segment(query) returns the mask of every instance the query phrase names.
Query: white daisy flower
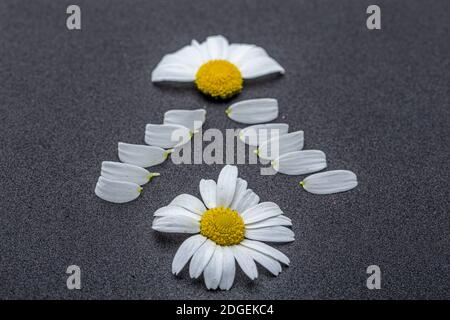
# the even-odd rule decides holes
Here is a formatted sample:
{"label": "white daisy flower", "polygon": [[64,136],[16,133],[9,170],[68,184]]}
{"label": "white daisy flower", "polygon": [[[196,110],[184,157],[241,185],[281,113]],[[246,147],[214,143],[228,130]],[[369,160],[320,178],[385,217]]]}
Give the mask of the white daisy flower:
{"label": "white daisy flower", "polygon": [[247,182],[239,178],[237,167],[228,165],[221,170],[217,183],[213,180],[201,180],[199,189],[203,201],[191,195],[183,194],[176,197],[168,206],[159,209],[154,213],[153,229],[162,232],[195,234],[183,242],[175,255],[172,265],[172,272],[177,276],[190,259],[189,272],[191,278],[197,278],[203,273],[205,284],[208,289],[216,289],[229,290],[233,284],[235,275],[235,260],[247,276],[252,280],[257,278],[258,274],[255,262],[260,264],[276,276],[282,271],[280,262],[289,266],[289,260],[285,254],[260,241],[277,242],[289,242],[294,240],[294,233],[287,227],[292,225],[291,220],[285,216],[279,206],[272,202],[265,202],[259,203],[259,197],[251,190],[247,188]]}
{"label": "white daisy flower", "polygon": [[205,42],[201,43],[194,40],[188,45],[173,53],[165,55],[152,72],[152,82],[168,81],[183,82],[195,82],[197,88],[203,93],[212,97],[225,99],[229,98],[238,93],[242,90],[244,79],[251,79],[275,73],[279,73],[284,74],[285,70],[272,58],[267,53],[263,48],[247,44],[229,44],[227,39],[220,35],[208,37]]}
{"label": "white daisy flower", "polygon": [[347,191],[355,188],[358,184],[357,178],[356,174],[350,171],[346,170],[335,170],[331,171],[328,171],[311,175],[307,177],[299,184],[307,191],[314,194],[329,194]]}

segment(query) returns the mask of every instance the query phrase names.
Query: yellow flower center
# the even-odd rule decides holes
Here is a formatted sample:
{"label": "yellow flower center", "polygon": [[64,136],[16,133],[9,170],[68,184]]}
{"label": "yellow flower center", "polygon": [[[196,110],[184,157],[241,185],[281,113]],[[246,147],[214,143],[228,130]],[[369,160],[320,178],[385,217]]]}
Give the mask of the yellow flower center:
{"label": "yellow flower center", "polygon": [[197,72],[195,82],[198,89],[203,93],[212,97],[226,99],[231,97],[240,92],[243,87],[243,79],[240,70],[235,65],[228,61],[224,60],[210,60],[202,65]]}
{"label": "yellow flower center", "polygon": [[227,208],[221,207],[217,207],[212,209],[207,210],[203,215],[200,222],[200,233],[209,239],[222,246],[229,246],[239,244],[244,239],[245,231],[245,227],[243,219],[240,216],[237,211]]}

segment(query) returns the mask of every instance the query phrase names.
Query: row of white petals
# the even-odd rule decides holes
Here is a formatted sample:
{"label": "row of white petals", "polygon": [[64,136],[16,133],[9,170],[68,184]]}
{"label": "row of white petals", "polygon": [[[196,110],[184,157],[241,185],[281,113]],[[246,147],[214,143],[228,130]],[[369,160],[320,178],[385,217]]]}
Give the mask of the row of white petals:
{"label": "row of white petals", "polygon": [[[147,183],[153,177],[159,175],[159,173],[152,173],[145,169],[146,168],[160,164],[166,160],[168,156],[172,151],[174,147],[187,142],[191,137],[193,133],[200,129],[206,118],[206,109],[197,109],[195,110],[170,110],[165,113],[163,124],[149,124],[146,126],[145,139],[146,145],[141,145],[118,142],[118,157],[122,163],[118,162],[104,161],[101,168],[101,174],[97,182],[95,189],[95,194],[102,199],[114,203],[123,203],[131,201],[135,199],[141,194],[142,188],[141,186]],[[175,141],[173,138],[175,134],[181,139]]]}

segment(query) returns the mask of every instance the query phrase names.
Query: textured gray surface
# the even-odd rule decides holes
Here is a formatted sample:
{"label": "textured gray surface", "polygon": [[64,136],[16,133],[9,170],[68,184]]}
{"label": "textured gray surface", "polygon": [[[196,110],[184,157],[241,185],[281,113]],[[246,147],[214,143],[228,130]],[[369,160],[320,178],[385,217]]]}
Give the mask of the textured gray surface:
{"label": "textured gray surface", "polygon": [[[449,1],[376,1],[382,8],[382,31],[367,31],[365,10],[372,1],[218,1],[75,1],[82,7],[82,31],[68,32],[65,27],[67,1],[2,1],[0,5],[0,112],[1,130],[0,169],[0,298],[143,298],[305,299],[318,298],[450,298],[449,189],[449,41]],[[349,169],[357,173],[361,185],[351,192],[327,196],[310,195],[296,187],[300,178],[281,175],[270,177],[259,176],[259,166],[239,166],[240,174],[263,199],[274,201],[293,219],[296,242],[278,247],[290,257],[293,264],[276,279],[263,272],[254,284],[239,273],[233,289],[228,292],[207,292],[201,282],[190,280],[185,272],[178,279],[170,274],[170,262],[184,236],[161,235],[151,231],[152,213],[180,193],[198,193],[199,178],[216,178],[222,166],[192,165],[176,166],[169,161],[157,168],[163,175],[151,183],[137,201],[118,206],[98,199],[93,192],[102,160],[116,160],[117,142],[142,143],[145,123],[162,121],[163,112],[174,107],[206,106],[208,113],[206,128],[240,127],[224,117],[225,104],[208,101],[193,89],[151,85],[150,71],[164,54],[176,50],[194,38],[201,40],[212,34],[224,34],[231,41],[260,44],[287,69],[286,76],[249,83],[238,98],[277,97],[281,107],[279,120],[287,121],[293,130],[305,130],[305,148],[321,149],[327,154],[330,169]],[[365,286],[365,267],[377,263],[383,270],[383,290],[369,291]],[[82,291],[70,291],[65,288],[65,268],[72,263],[82,267]]]}

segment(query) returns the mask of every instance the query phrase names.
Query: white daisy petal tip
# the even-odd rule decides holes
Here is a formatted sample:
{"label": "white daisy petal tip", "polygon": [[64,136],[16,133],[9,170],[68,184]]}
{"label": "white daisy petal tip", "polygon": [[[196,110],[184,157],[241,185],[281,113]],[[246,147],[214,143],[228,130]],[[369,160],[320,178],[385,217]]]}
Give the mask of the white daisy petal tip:
{"label": "white daisy petal tip", "polygon": [[243,129],[239,132],[239,138],[242,142],[255,147],[276,136],[281,136],[279,135],[287,134],[289,129],[289,125],[285,123],[268,123],[266,124],[259,124],[250,126]]}
{"label": "white daisy petal tip", "polygon": [[100,198],[106,201],[114,203],[124,203],[129,202],[136,199],[140,195],[143,190],[141,186],[133,182],[111,180],[107,178],[100,176],[97,182],[95,189],[95,194]]}
{"label": "white daisy petal tip", "polygon": [[204,109],[187,110],[179,109],[173,109],[175,110],[170,110],[165,113],[163,123],[168,124],[180,125],[185,127],[189,129],[191,133],[195,133],[199,131],[206,119],[206,110]]}
{"label": "white daisy petal tip", "polygon": [[226,109],[226,113],[229,118],[237,122],[248,124],[255,124],[267,122],[274,120],[278,117],[278,102],[276,99],[268,98],[263,98],[257,99],[244,100],[233,104]]}
{"label": "white daisy petal tip", "polygon": [[135,165],[124,163],[109,161],[103,161],[101,168],[101,176],[110,180],[132,182],[142,186],[151,180],[155,176],[159,176],[159,173],[152,173],[145,169],[141,167]]}
{"label": "white daisy petal tip", "polygon": [[282,135],[277,137],[272,138],[266,141],[259,146],[256,153],[260,158],[267,160],[274,160],[282,155],[295,151],[299,151],[303,148],[304,144],[304,132],[300,130]]}
{"label": "white daisy petal tip", "polygon": [[319,171],[324,169],[327,167],[326,154],[319,150],[305,150],[303,151],[295,151],[284,154],[280,156],[276,159],[270,162],[273,168],[277,172],[289,175],[299,175],[311,173]]}
{"label": "white daisy petal tip", "polygon": [[148,145],[153,146],[164,148],[173,148],[184,144],[188,142],[192,137],[191,132],[189,129],[183,126],[175,124],[147,124],[145,134],[145,141]]}
{"label": "white daisy petal tip", "polygon": [[300,182],[300,186],[301,186],[307,191],[314,194],[330,194],[348,191],[356,187],[358,183],[356,174],[351,171],[347,170],[333,170],[310,175]]}

